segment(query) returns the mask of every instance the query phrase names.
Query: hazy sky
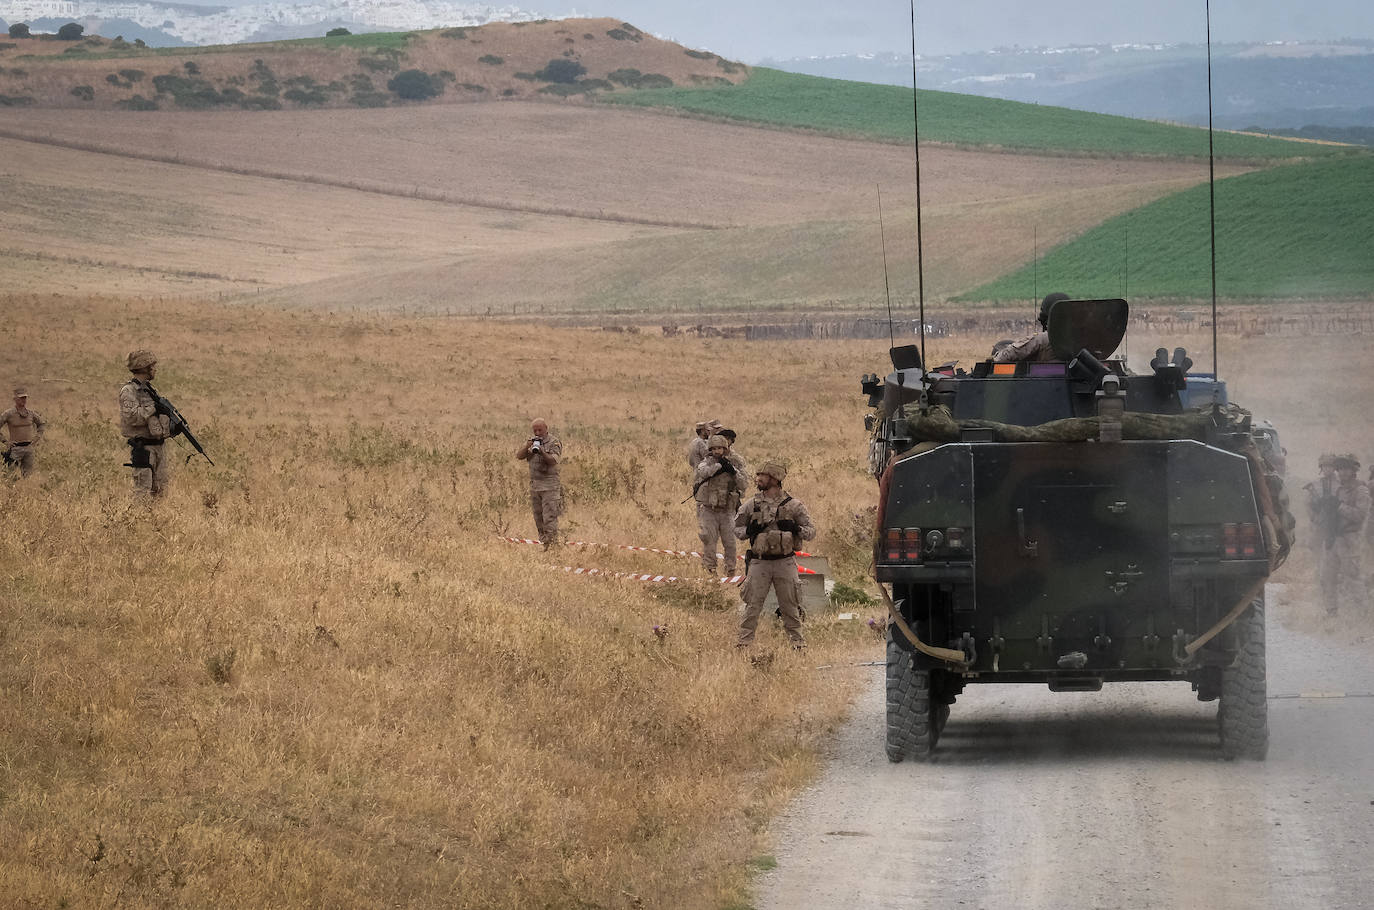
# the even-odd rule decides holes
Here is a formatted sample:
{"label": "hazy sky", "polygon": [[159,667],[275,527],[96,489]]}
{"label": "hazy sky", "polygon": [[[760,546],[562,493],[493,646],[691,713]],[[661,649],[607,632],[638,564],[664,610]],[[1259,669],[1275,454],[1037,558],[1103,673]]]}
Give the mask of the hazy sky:
{"label": "hazy sky", "polygon": [[[594,0],[513,0],[518,4],[552,15],[580,14],[622,17],[643,29],[728,56],[753,61],[761,58],[910,50],[908,0]],[[1204,0],[916,0],[917,52],[934,53],[1008,46],[1064,45],[1069,43],[1200,42],[1205,38]],[[1374,37],[1374,2],[1366,0],[1212,0],[1213,40],[1217,42],[1303,38]]]}

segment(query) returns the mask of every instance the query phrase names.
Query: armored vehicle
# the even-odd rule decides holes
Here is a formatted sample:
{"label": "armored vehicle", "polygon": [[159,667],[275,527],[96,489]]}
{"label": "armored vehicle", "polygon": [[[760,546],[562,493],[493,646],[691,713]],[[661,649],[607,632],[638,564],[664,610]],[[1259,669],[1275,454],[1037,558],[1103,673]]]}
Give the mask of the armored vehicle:
{"label": "armored vehicle", "polygon": [[889,600],[886,751],[891,761],[928,758],[961,691],[975,683],[1040,683],[1055,691],[1095,691],[1113,681],[1189,681],[1201,701],[1217,701],[1221,748],[1227,757],[1263,758],[1267,750],[1264,583],[1291,548],[1293,524],[1277,467],[1265,455],[1278,450],[1274,429],[1228,401],[1224,381],[1194,372],[1184,349],[1157,350],[1149,373],[1133,374],[1113,354],[1124,337],[1129,312],[1126,300],[1056,301],[1048,311],[1047,332],[1054,360],[925,369],[915,346],[892,349],[893,373],[863,377],[869,401],[870,461],[880,489],[874,557],[876,577]]}

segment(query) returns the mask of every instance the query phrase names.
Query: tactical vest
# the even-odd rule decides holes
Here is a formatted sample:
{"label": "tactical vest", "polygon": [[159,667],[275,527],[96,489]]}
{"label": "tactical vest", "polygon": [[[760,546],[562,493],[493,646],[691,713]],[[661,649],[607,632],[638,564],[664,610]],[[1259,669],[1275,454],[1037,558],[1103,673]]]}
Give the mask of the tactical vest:
{"label": "tactical vest", "polygon": [[792,556],[796,549],[797,539],[793,532],[780,530],[777,526],[777,520],[785,517],[782,513],[783,507],[793,498],[788,495],[776,502],[759,496],[753,498],[750,522],[761,529],[750,541],[750,548],[759,558],[776,559]]}

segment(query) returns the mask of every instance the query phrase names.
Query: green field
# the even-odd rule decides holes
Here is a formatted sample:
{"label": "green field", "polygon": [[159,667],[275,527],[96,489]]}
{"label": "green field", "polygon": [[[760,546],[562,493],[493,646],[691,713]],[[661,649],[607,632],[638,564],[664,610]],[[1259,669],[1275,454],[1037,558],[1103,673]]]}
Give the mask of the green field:
{"label": "green field", "polygon": [[[918,95],[922,141],[1033,151],[1047,151],[1104,156],[1128,155],[1178,157],[1206,157],[1208,149],[1206,130],[1128,118],[951,93],[922,90]],[[668,108],[703,115],[893,141],[912,141],[912,93],[903,87],[844,81],[756,68],[748,80],[734,87],[652,89],[598,97],[602,102]],[[1345,147],[1302,143],[1231,133],[1216,134],[1216,153],[1220,157],[1258,160],[1350,154]]]}
{"label": "green field", "polygon": [[[1374,155],[1357,158],[1287,165],[1216,182],[1217,283],[1219,295],[1232,298],[1374,298]],[[1030,266],[960,296],[959,301],[1026,300],[1037,291],[1062,290],[1076,297],[1131,296],[1161,298],[1210,298],[1208,187],[1203,184],[1112,219],[1045,255],[1034,269]]]}

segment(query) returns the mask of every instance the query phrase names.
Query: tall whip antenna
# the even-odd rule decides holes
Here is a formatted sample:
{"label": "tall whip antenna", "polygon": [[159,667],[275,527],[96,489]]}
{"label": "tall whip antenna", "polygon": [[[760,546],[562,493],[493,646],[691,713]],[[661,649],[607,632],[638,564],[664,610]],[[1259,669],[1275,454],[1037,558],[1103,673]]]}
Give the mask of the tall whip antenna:
{"label": "tall whip antenna", "polygon": [[923,266],[921,177],[919,147],[919,124],[917,94],[916,33],[914,0],[910,0],[911,26],[911,57],[912,65],[914,146],[916,178],[916,224],[918,277],[919,323],[922,370],[923,376],[926,367],[924,297]]}
{"label": "tall whip antenna", "polygon": [[1038,303],[1039,299],[1038,290],[1038,226],[1033,225],[1033,282],[1032,313],[1038,315]]}
{"label": "tall whip antenna", "polygon": [[1215,209],[1215,166],[1213,137],[1212,64],[1210,34],[1210,0],[1205,1],[1206,20],[1209,125],[1208,127],[1209,153],[1209,203],[1210,225],[1212,333],[1213,373],[1215,379],[1219,380],[1217,328],[1217,287]]}
{"label": "tall whip antenna", "polygon": [[884,279],[889,324],[890,348],[895,348],[895,332],[894,334],[888,268],[886,256],[885,235],[882,210],[880,185],[874,184],[877,191],[878,217],[880,229],[880,240],[882,248],[882,255]]}

